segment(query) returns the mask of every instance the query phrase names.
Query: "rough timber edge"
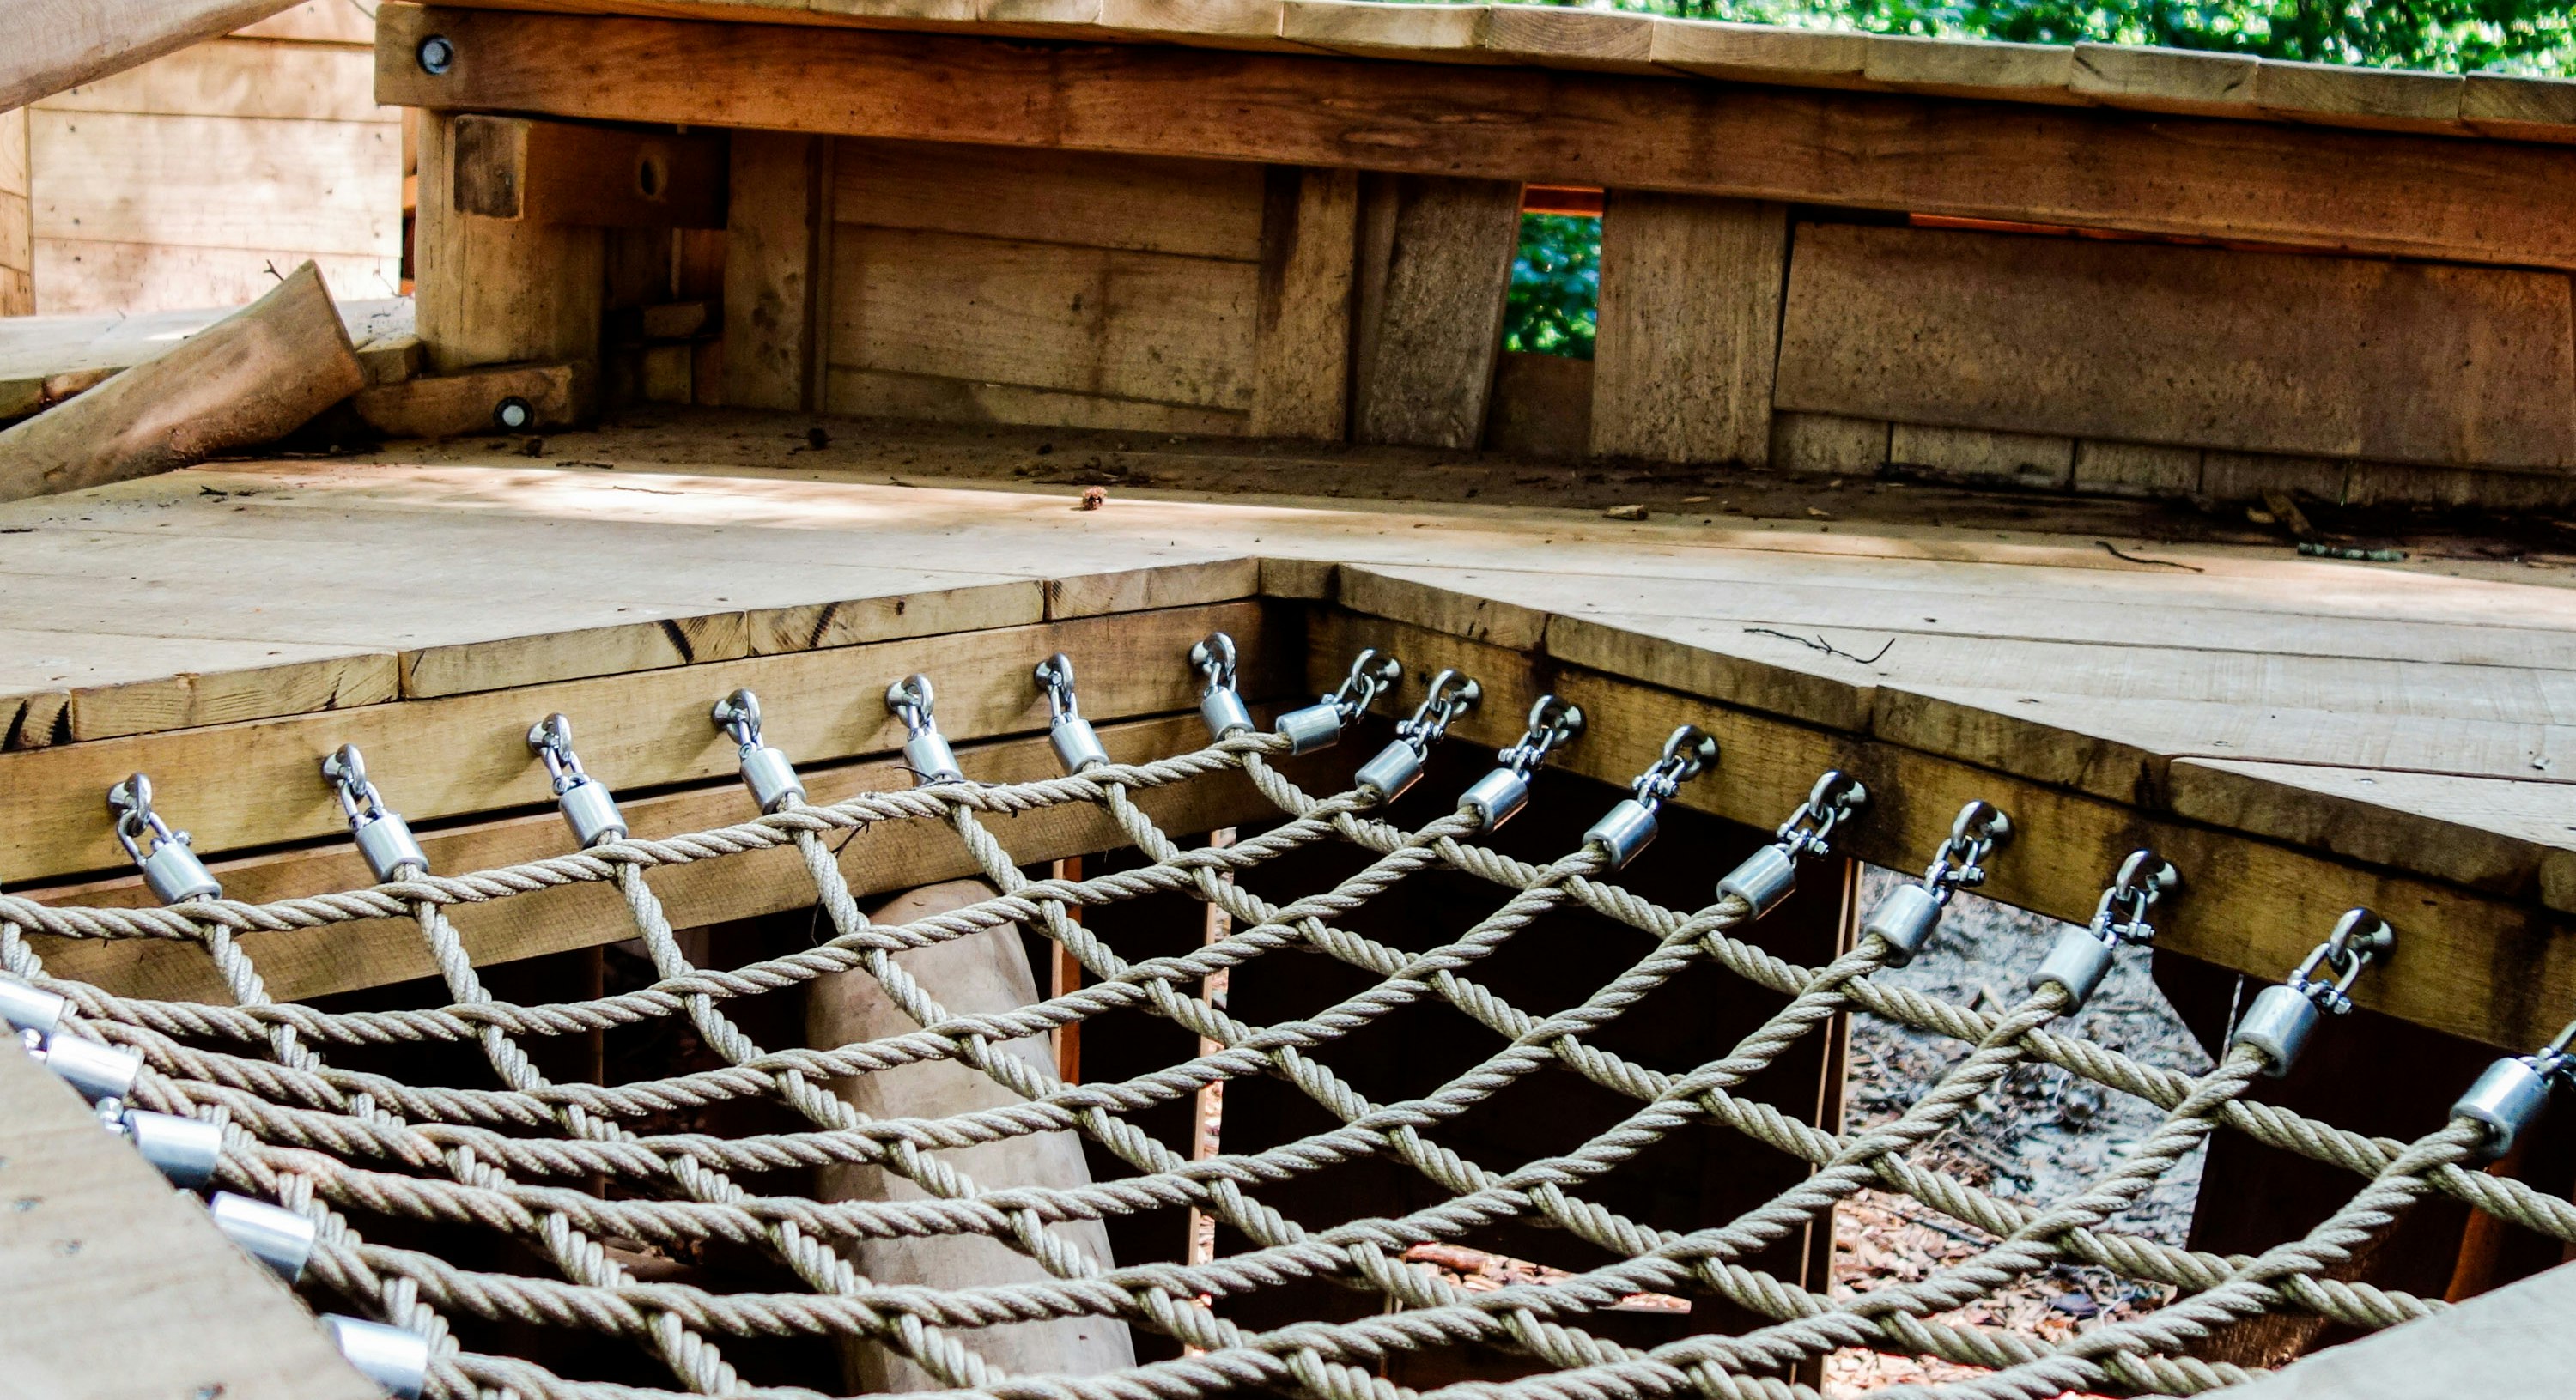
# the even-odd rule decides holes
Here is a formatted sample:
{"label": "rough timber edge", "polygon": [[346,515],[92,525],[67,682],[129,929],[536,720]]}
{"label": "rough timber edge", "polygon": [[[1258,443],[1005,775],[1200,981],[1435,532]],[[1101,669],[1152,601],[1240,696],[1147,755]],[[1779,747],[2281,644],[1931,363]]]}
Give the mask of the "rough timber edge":
{"label": "rough timber edge", "polygon": [[1862,34],[1844,31],[1676,19],[1548,6],[1424,5],[1353,0],[700,0],[453,0],[460,7],[984,34],[1001,37],[1335,53],[1370,58],[1643,73],[1740,83],[1902,92],[2011,103],[2085,106],[2496,139],[2576,143],[2576,81],[2495,74],[2458,75],[2260,60],[2238,55],[2102,44],[2058,46]]}

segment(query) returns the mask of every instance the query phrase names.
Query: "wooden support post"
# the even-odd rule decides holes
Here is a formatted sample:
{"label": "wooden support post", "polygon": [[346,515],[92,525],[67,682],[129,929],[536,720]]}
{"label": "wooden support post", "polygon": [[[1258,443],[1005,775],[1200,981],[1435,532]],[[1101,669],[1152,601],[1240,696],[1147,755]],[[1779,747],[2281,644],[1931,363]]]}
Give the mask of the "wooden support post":
{"label": "wooden support post", "polygon": [[[1052,1037],[1057,1076],[1068,1084],[1079,1084],[1081,1080],[1081,1024],[1073,1023],[1058,1028]],[[1078,990],[1083,982],[1081,965],[1070,950],[1059,944],[1049,943],[1049,998],[1059,998]],[[1083,876],[1083,857],[1074,854],[1051,862],[1051,879],[1081,880]],[[1079,924],[1082,920],[1083,910],[1077,906],[1066,910],[1067,920]]]}
{"label": "wooden support post", "polygon": [[1768,463],[1774,366],[1780,341],[1782,296],[1789,236],[1785,205],[1614,190],[1607,198],[1603,220],[1598,331],[1594,363],[1591,447],[1593,453],[1679,462]]}
{"label": "wooden support post", "polygon": [[463,213],[456,205],[454,130],[460,118],[424,113],[419,123],[420,199],[415,226],[416,326],[433,371],[447,373],[475,366],[530,361],[595,361],[599,354],[604,245],[599,227],[496,220]]}
{"label": "wooden support post", "polygon": [[1472,450],[1483,436],[1520,216],[1519,183],[1423,176],[1370,176],[1361,209],[1359,311],[1354,398],[1358,441]]}
{"label": "wooden support post", "polygon": [[724,330],[723,403],[736,406],[791,410],[812,408],[819,355],[819,291],[828,229],[830,138],[744,130],[733,135],[723,285]]}
{"label": "wooden support post", "polygon": [[471,114],[453,119],[454,202],[461,212],[494,219],[625,228],[723,228],[726,221],[726,137],[721,133],[675,134],[667,130],[583,125]]}
{"label": "wooden support post", "polygon": [[[1197,1090],[1193,1105],[1191,1158],[1195,1161],[1210,1160],[1220,1154],[1224,1085],[1221,1081],[1208,1084]],[[1215,1219],[1194,1208],[1190,1212],[1185,1262],[1195,1266],[1215,1259]],[[1213,902],[1205,907],[1203,942],[1211,946],[1228,938],[1233,930],[1232,917]],[[1200,994],[1212,1009],[1221,1012],[1226,1008],[1231,972],[1221,969],[1205,976]],[[1207,845],[1216,849],[1235,845],[1238,829],[1230,827],[1210,832]],[[1219,1054],[1225,1047],[1204,1035],[1197,1044],[1200,1056]],[[1223,872],[1217,878],[1228,885],[1234,882],[1232,872]]]}
{"label": "wooden support post", "polygon": [[1251,431],[1254,435],[1340,442],[1347,432],[1355,243],[1359,206],[1359,175],[1351,171],[1274,166],[1269,172],[1263,231]]}

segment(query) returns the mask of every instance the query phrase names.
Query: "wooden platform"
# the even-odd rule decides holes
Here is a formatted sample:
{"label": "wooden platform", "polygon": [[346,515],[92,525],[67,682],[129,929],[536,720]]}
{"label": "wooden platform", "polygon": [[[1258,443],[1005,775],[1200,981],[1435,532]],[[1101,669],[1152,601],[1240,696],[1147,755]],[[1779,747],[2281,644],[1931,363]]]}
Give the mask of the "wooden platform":
{"label": "wooden platform", "polygon": [[[920,668],[940,681],[942,727],[1036,773],[1044,713],[1026,668],[1060,647],[1081,667],[1086,712],[1116,722],[1187,712],[1196,696],[1180,653],[1212,625],[1243,639],[1261,701],[1328,684],[1358,645],[1393,647],[1417,673],[1454,663],[1485,680],[1489,700],[1459,728],[1466,743],[1506,742],[1538,687],[1576,697],[1596,718],[1565,767],[1624,783],[1676,722],[1703,722],[1728,746],[1720,772],[1682,800],[1745,824],[1776,823],[1826,765],[1858,770],[1878,796],[1850,849],[1882,865],[1917,867],[1970,796],[2007,806],[2026,838],[1997,863],[1994,895],[2080,921],[2119,854],[2147,842],[2174,856],[2192,882],[2167,931],[2170,947],[2273,979],[2353,904],[2379,907],[2410,935],[2390,976],[2364,982],[2364,1000],[2415,1022],[2524,1049],[2576,1007],[2576,726],[2576,600],[2564,571],[2516,564],[2373,565],[2298,558],[2282,546],[2158,543],[2132,530],[2079,535],[1708,513],[1624,523],[1564,510],[1369,506],[1160,493],[1121,483],[1103,510],[1077,509],[1073,487],[963,490],[937,473],[1054,472],[1085,447],[1036,435],[869,436],[862,451],[812,449],[805,419],[734,414],[696,429],[603,434],[404,450],[352,461],[240,463],[0,509],[11,616],[0,686],[0,878],[22,893],[104,872],[123,886],[80,896],[131,902],[100,794],[132,770],[152,772],[164,810],[213,856],[302,843],[326,854],[238,887],[261,899],[363,879],[313,761],[344,740],[363,744],[391,802],[423,825],[494,822],[456,857],[489,864],[561,849],[521,732],[549,709],[572,715],[590,765],[622,789],[694,783],[717,796],[638,825],[646,832],[732,819],[731,755],[704,720],[705,705],[738,684],[763,693],[774,740],[808,766],[886,755],[901,739],[876,698],[887,680]],[[1164,449],[1205,471],[1225,464],[1201,442]],[[343,964],[306,982],[312,990],[372,980]],[[805,470],[800,460],[901,465]]]}

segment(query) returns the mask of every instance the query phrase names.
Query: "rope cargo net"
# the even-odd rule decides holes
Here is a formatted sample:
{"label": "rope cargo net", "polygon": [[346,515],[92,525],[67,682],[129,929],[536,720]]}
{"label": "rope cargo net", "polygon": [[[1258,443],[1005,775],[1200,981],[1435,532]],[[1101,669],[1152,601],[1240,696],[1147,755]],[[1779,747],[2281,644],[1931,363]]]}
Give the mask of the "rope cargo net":
{"label": "rope cargo net", "polygon": [[[753,820],[678,837],[637,839],[555,715],[528,736],[581,850],[500,870],[435,875],[350,748],[324,762],[379,885],[262,906],[225,900],[137,775],[110,794],[119,833],[163,907],[83,909],[0,895],[0,1002],[25,1042],[177,1181],[211,1188],[218,1222],[271,1267],[354,1315],[325,1319],[349,1356],[395,1394],[548,1397],[825,1394],[745,1380],[727,1354],[744,1339],[804,1336],[880,1352],[926,1388],[1045,1400],[1160,1400],[1259,1392],[1353,1400],[1814,1396],[1800,1363],[1854,1347],[1985,1368],[1929,1389],[1955,1396],[2202,1392],[2259,1374],[2190,1353],[2240,1318],[2294,1312],[2372,1330],[2431,1315],[2444,1304],[2328,1276],[2418,1198],[2442,1192],[2519,1226],[2576,1243],[2576,1205],[2484,1171],[2567,1074],[2566,1043],[2495,1063],[2440,1130],[2412,1143],[2364,1137],[2243,1096],[2349,1004],[2344,995],[2394,935],[2355,910],[2299,969],[2258,999],[2213,1070],[2179,1074],[2059,1031],[2124,946],[2144,943],[2177,872],[2143,850],[2123,863],[2090,927],[2065,927],[2012,1005],[1973,1010],[1878,979],[1933,939],[1951,894],[1981,881],[2011,823],[1984,802],[1966,808],[1924,875],[1872,910],[1856,949],[1816,967],[1768,954],[1748,936],[1844,822],[1867,820],[1865,789],[1833,772],[1701,909],[1661,908],[1612,880],[1654,833],[1657,809],[1718,757],[1689,726],[1579,845],[1543,865],[1501,855],[1479,839],[1521,808],[1532,772],[1581,733],[1581,712],[1543,698],[1523,739],[1447,813],[1411,829],[1384,818],[1477,687],[1449,672],[1345,792],[1312,796],[1273,763],[1332,742],[1401,672],[1365,652],[1340,690],[1258,732],[1233,687],[1232,644],[1218,634],[1196,647],[1211,743],[1153,763],[1111,763],[1077,707],[1065,657],[1038,667],[1066,776],[1000,785],[967,780],[937,730],[922,677],[889,689],[917,786],[810,805],[787,757],[761,743],[757,699],[738,691],[712,713],[740,743]],[[1926,1163],[1918,1150],[2018,1065],[2038,1061],[2154,1105],[2161,1124],[2081,1191],[2039,1206],[2007,1200]],[[2315,1230],[2250,1257],[2194,1252],[2107,1224],[2209,1135],[2224,1130],[2349,1170],[2353,1194]],[[544,1006],[489,996],[447,911],[582,881],[616,889],[659,979],[647,989]],[[1745,1095],[1745,1082],[1850,1012],[1888,1019],[1969,1048],[1894,1120],[1838,1135]],[[693,966],[655,893],[657,871],[782,847],[799,853],[827,934],[813,949],[726,970]],[[270,999],[244,934],[407,920],[435,960],[446,999],[423,1009],[331,1012]],[[1902,1194],[1981,1245],[1928,1277],[1839,1298],[1744,1263],[1864,1190]],[[1740,1135],[1812,1168],[1788,1190],[1714,1228],[1668,1230],[1586,1198],[1591,1185],[1670,1136]],[[994,892],[964,908],[885,926],[861,914],[834,847],[895,822],[949,827]],[[1479,1163],[1442,1144],[1444,1124],[1540,1070],[1572,1073],[1621,1099],[1626,1117],[1569,1153]],[[1772,1013],[1723,1055],[1672,1073],[1601,1048],[1599,1033],[1689,969],[1719,969]],[[895,955],[1001,930],[1036,932],[1080,961],[1080,987],[998,1014],[952,1012]],[[1336,1044],[1409,1006],[1444,1004],[1484,1029],[1473,1065],[1419,1098],[1378,1103],[1323,1061]],[[1477,982],[1480,962],[1579,908],[1641,934],[1626,970],[1541,1015]],[[1191,1152],[1139,1129],[1137,1113],[1256,1076],[1284,1082],[1330,1116],[1332,1127],[1260,1151]],[[175,940],[202,946],[238,1005],[134,999],[47,974],[29,936]],[[913,1028],[827,1049],[753,1043],[727,1010],[738,1000],[854,971],[874,980]],[[2105,1268],[2168,1302],[2057,1340],[1943,1317],[2061,1263]],[[618,1085],[550,1082],[529,1057],[530,1041],[656,1021],[685,1025],[725,1067]],[[1118,1082],[1067,1084],[1044,1062],[1002,1048],[1123,1010],[1162,1018],[1199,1039],[1197,1055]],[[977,1345],[988,1329],[1072,1318],[1176,1339],[1176,1355],[1093,1374],[997,1368]],[[994,832],[1013,815],[1078,804],[1104,812],[1146,864],[1093,878],[1029,878]],[[567,1330],[641,1349],[668,1378],[641,1386],[565,1377],[527,1359],[461,1348],[450,1322],[470,1317]],[[1490,911],[1442,947],[1405,952],[1346,928],[1349,912],[1434,868],[1491,890]],[[1565,1232],[1616,1261],[1473,1289],[1418,1258],[1501,1222]],[[1249,1025],[1209,989],[1297,950],[1358,971],[1367,989],[1295,1021]],[[1240,772],[1280,816],[1234,844],[1179,845],[1139,809],[1140,792]],[[1263,1199],[1281,1185],[1362,1157],[1399,1165],[1433,1203],[1398,1215],[1296,1220]],[[1213,906],[1231,925],[1192,953],[1130,960],[1075,914],[1174,891]],[[1031,1261],[1017,1281],[887,1282],[851,1263],[861,1241],[982,1237]],[[835,1085],[932,1062],[964,1067],[1005,1091],[1002,1106],[939,1116],[865,1115]],[[1122,1265],[1079,1240],[1081,1223],[1176,1206],[1240,1235],[1235,1253]],[[766,1252],[802,1287],[750,1293],[635,1277],[608,1239],[679,1251],[716,1242]],[[973,1179],[943,1153],[1075,1133],[1133,1173],[1085,1185]],[[1640,1297],[1725,1300],[1760,1325],[1639,1348],[1600,1335],[1602,1316]],[[443,1043],[481,1056],[493,1087],[419,1086],[332,1065],[343,1048]],[[498,1272],[362,1237],[352,1215],[515,1239],[542,1269]],[[1523,1357],[1523,1378],[1410,1389],[1387,1377],[1389,1358],[1471,1343]],[[1371,1314],[1247,1331],[1237,1301],[1319,1279],[1371,1296]],[[1360,873],[1282,904],[1257,897],[1236,877],[1330,842],[1356,849]],[[795,1115],[796,1130],[730,1137],[648,1130],[670,1108],[764,1099]],[[743,1177],[860,1166],[906,1185],[863,1200],[752,1191]]]}

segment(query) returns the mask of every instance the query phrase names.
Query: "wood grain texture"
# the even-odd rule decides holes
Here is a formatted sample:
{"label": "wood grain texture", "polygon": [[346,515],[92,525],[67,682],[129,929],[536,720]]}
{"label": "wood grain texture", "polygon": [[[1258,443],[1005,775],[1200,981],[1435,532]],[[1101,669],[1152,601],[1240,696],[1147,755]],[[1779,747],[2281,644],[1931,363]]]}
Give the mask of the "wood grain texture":
{"label": "wood grain texture", "polygon": [[2266,58],[2259,62],[2253,86],[2256,103],[2270,113],[2301,121],[2401,130],[2440,130],[2455,127],[2461,116],[2465,82],[2459,75],[2404,71],[2339,64],[2308,63]]}
{"label": "wood grain texture", "polygon": [[2426,463],[2560,469],[2576,462],[2576,364],[2571,358],[2568,280],[2559,275],[1931,230],[1802,225],[1791,273],[1777,394],[1780,408],[1947,426]]}
{"label": "wood grain texture", "polygon": [[2481,73],[2466,75],[2461,97],[2461,118],[2468,126],[2485,134],[2512,139],[2564,143],[2576,140],[2576,80]]}
{"label": "wood grain texture", "polygon": [[1249,431],[1255,435],[1339,442],[1347,432],[1360,180],[1355,172],[1317,169],[1273,168],[1268,181],[1255,342],[1256,365]]}
{"label": "wood grain texture", "polygon": [[[125,1140],[106,1131],[77,1093],[26,1055],[0,1056],[0,1190],[13,1204],[0,1218],[0,1352],[7,1353],[13,1391],[50,1400],[122,1400],[126,1397],[240,1394],[291,1400],[369,1400],[382,1392],[348,1365],[288,1288],[224,1237],[195,1196],[175,1191]],[[148,1315],[152,1326],[106,1343],[103,1319]]]}
{"label": "wood grain texture", "polygon": [[1790,250],[1786,206],[1612,191],[1604,210],[1590,446],[1593,453],[1675,462],[1769,464],[1774,371],[1779,347],[1781,292]]}
{"label": "wood grain texture", "polygon": [[1862,87],[1870,36],[1859,33],[1657,17],[1649,55],[1658,66],[1726,80],[1835,87]]}
{"label": "wood grain texture", "polygon": [[[943,36],[387,7],[382,12],[378,96],[410,104],[925,139],[1360,167],[2181,233],[2523,265],[2576,267],[2576,153],[2442,139],[2099,111],[2033,109],[1996,122],[1991,105],[1885,94],[1729,87],[1623,76],[1432,63],[1400,71],[1375,60],[1122,46],[1038,50]],[[430,26],[470,40],[466,60],[441,79],[417,72],[410,48]],[[564,82],[562,57],[574,53],[592,80]]]}
{"label": "wood grain texture", "polygon": [[415,225],[417,330],[432,368],[441,372],[521,361],[594,361],[598,358],[603,294],[604,242],[598,228],[496,220],[463,214],[453,206],[452,117],[424,114],[417,127],[420,200]]}
{"label": "wood grain texture", "polygon": [[[181,637],[0,627],[0,696],[58,695],[59,704],[30,711],[31,701],[0,699],[0,749],[149,732],[391,700],[399,691],[394,655],[346,645],[214,637]],[[24,587],[24,576],[10,576],[8,585]]]}
{"label": "wood grain texture", "polygon": [[1403,175],[1371,179],[1372,193],[1363,201],[1353,411],[1355,439],[1362,442],[1464,449],[1481,443],[1520,219],[1520,187],[1514,182]]}
{"label": "wood grain texture", "polygon": [[2109,106],[2192,115],[2245,116],[2255,112],[2254,78],[2259,60],[2243,55],[2124,45],[2074,44],[2070,93]]}
{"label": "wood grain texture", "polygon": [[30,122],[38,238],[221,248],[303,246],[307,252],[382,256],[400,250],[400,134],[396,123],[158,115],[36,109]]}
{"label": "wood grain texture", "polygon": [[[358,417],[387,438],[442,438],[475,433],[531,433],[568,427],[586,417],[594,406],[596,390],[591,367],[583,362],[470,369],[455,374],[408,378],[359,390],[352,402]],[[501,405],[514,398],[527,405],[527,421],[512,427],[501,422]]]}
{"label": "wood grain texture", "polygon": [[832,414],[950,423],[993,423],[1228,437],[1248,433],[1249,415],[1242,411],[926,375],[912,375],[833,366],[827,369],[821,403]]}
{"label": "wood grain texture", "polygon": [[724,270],[722,399],[728,405],[789,410],[807,407],[819,349],[816,265],[828,230],[826,194],[823,187],[826,139],[785,133],[737,132],[731,135],[728,216]]}
{"label": "wood grain texture", "polygon": [[1263,171],[1248,163],[1144,158],[907,142],[843,141],[835,153],[836,219],[846,223],[1243,261],[1261,257],[1264,201]]}
{"label": "wood grain texture", "polygon": [[2576,784],[2530,769],[2532,780],[2191,758],[2174,764],[2170,777],[2171,805],[2176,814],[2379,865],[2436,867],[2469,886],[2524,898],[2540,892],[2544,860],[2576,853]]}
{"label": "wood grain texture", "polygon": [[719,229],[726,226],[726,136],[722,133],[677,133],[581,125],[471,114],[459,117],[451,127],[452,199],[458,212],[493,219],[639,229]]}
{"label": "wood grain texture", "polygon": [[222,248],[41,238],[36,243],[36,281],[44,289],[38,305],[43,314],[84,316],[149,315],[165,311],[227,309],[248,303],[276,286],[280,275],[302,262],[313,262],[335,297],[344,300],[382,300],[399,293],[399,255],[306,253],[289,246]]}
{"label": "wood grain texture", "polygon": [[261,42],[221,39],[186,48],[136,68],[56,94],[41,103],[42,110],[284,119],[390,124],[399,122],[399,111],[376,104],[372,92],[373,58],[367,46]]}
{"label": "wood grain texture", "polygon": [[0,110],[27,106],[50,95],[129,68],[268,17],[287,7],[283,0],[32,0],[14,9],[10,21],[12,43],[0,57]]}
{"label": "wood grain texture", "polygon": [[2009,43],[1893,35],[1869,35],[1861,75],[1874,84],[1932,95],[1988,100],[2007,99],[2024,102],[2078,104],[2084,101],[2069,90],[2078,72],[2073,47],[2068,45]]}

